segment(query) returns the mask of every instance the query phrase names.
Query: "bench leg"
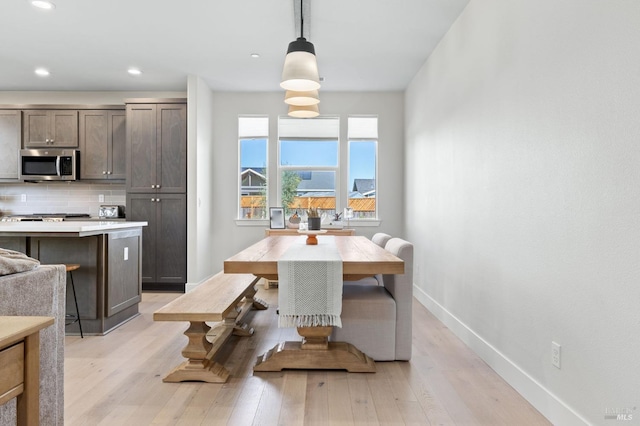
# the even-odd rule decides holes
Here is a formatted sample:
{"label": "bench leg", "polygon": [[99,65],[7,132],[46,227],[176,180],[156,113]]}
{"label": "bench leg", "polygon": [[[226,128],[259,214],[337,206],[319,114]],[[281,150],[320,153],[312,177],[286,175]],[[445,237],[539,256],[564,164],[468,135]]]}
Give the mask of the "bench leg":
{"label": "bench leg", "polygon": [[[190,322],[190,326],[184,333],[189,339],[187,346],[183,349],[182,354],[187,360],[176,368],[163,379],[164,382],[201,381],[212,383],[225,383],[229,376],[229,371],[208,356],[214,345],[206,339],[207,332],[211,329],[205,322]],[[231,330],[229,327],[229,334]]]}
{"label": "bench leg", "polygon": [[253,306],[254,309],[259,310],[264,310],[268,309],[268,304],[264,300],[254,297],[257,292],[255,285],[250,288],[245,295],[246,300],[251,302]]}

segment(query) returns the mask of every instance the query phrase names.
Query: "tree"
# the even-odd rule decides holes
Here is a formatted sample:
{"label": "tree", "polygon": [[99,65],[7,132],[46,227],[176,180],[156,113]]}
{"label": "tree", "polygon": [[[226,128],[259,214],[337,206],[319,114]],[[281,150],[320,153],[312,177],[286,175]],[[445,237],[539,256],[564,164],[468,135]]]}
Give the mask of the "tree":
{"label": "tree", "polygon": [[290,210],[290,205],[293,204],[297,191],[298,186],[301,180],[300,176],[296,172],[285,170],[282,176],[282,205],[285,210],[285,214],[289,214]]}

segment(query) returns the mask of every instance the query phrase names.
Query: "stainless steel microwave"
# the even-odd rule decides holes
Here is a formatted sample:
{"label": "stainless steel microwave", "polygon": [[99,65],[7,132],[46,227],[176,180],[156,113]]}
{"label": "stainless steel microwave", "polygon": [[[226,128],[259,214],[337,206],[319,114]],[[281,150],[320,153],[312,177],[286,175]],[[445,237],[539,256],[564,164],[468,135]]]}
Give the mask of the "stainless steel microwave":
{"label": "stainless steel microwave", "polygon": [[78,150],[70,149],[25,149],[21,150],[21,179],[28,181],[52,181],[56,180],[65,181],[69,181],[76,180],[78,176]]}

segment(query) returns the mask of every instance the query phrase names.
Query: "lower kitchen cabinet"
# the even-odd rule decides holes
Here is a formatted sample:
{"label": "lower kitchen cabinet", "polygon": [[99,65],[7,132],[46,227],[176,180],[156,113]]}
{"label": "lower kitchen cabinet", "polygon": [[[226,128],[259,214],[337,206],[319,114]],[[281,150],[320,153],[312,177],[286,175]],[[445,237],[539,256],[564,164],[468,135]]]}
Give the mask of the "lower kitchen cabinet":
{"label": "lower kitchen cabinet", "polygon": [[147,194],[127,193],[127,219],[134,221],[146,221],[149,225],[143,228],[142,249],[142,286],[146,290],[183,291],[187,278],[187,259],[186,255],[187,243],[186,194],[167,194],[151,193]]}
{"label": "lower kitchen cabinet", "polygon": [[[141,299],[141,284],[140,275],[141,271],[140,256],[142,232],[140,228],[134,228],[86,237],[48,236],[28,237],[28,250],[30,256],[39,260],[43,264],[79,264],[80,268],[72,272],[84,334],[105,334],[132,317],[138,315],[138,305]],[[75,306],[70,285],[68,285],[66,297],[67,314],[75,315]],[[79,332],[78,322],[65,328],[68,333]]]}
{"label": "lower kitchen cabinet", "polygon": [[27,237],[0,237],[0,247],[5,249],[12,250],[16,251],[21,253],[28,254],[27,247]]}

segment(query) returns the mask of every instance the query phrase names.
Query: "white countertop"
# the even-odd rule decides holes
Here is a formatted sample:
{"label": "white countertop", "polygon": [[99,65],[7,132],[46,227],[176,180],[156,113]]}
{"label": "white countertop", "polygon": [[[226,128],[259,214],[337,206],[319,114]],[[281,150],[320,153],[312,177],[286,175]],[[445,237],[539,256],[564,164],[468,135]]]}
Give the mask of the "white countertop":
{"label": "white countertop", "polygon": [[130,221],[101,221],[91,220],[87,221],[73,220],[72,221],[52,222],[22,221],[24,222],[0,222],[0,235],[12,235],[19,236],[23,234],[68,234],[80,236],[94,235],[132,228],[139,228],[148,225],[146,221],[142,222]]}

